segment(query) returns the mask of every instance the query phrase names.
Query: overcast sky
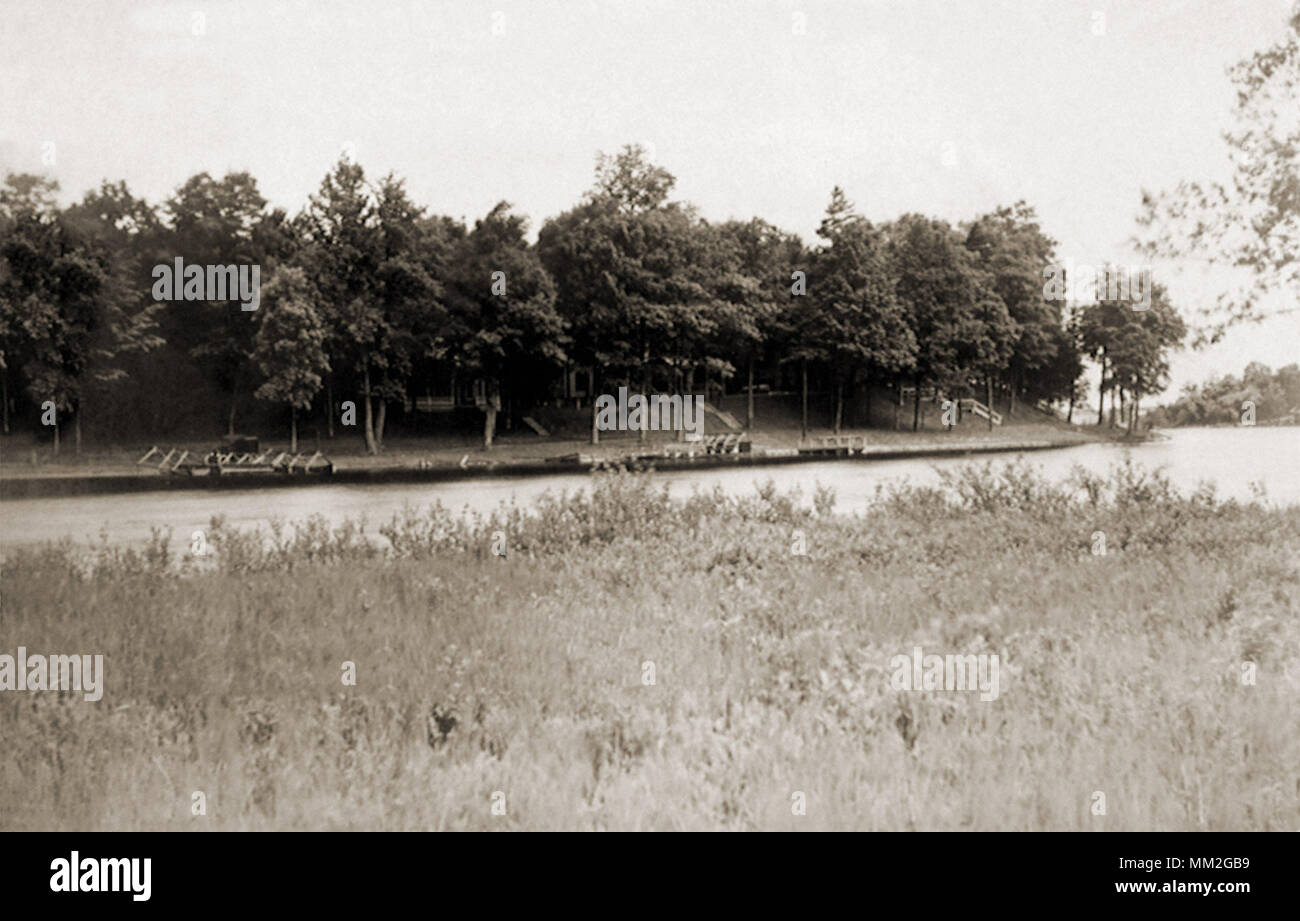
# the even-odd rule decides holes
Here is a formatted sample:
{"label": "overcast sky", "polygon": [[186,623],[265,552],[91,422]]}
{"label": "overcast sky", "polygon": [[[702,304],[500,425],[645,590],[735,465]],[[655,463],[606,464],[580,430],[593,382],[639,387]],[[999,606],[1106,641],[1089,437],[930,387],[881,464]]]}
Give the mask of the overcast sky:
{"label": "overcast sky", "polygon": [[[832,185],[841,184],[863,213],[878,221],[912,210],[959,221],[1022,198],[1037,206],[1045,229],[1076,262],[1136,261],[1126,249],[1143,188],[1164,189],[1185,178],[1227,178],[1221,132],[1228,125],[1233,95],[1224,68],[1282,37],[1289,0],[912,0],[894,2],[570,0],[158,3],[0,0],[0,169],[51,173],[69,201],[105,179],[125,179],[135,193],[158,202],[192,173],[249,170],[270,202],[296,213],[346,145],[374,178],[390,169],[405,177],[414,199],[434,211],[474,220],[504,198],[529,217],[533,227],[572,205],[590,184],[595,153],[639,141],[678,178],[676,197],[695,203],[708,219],[760,216],[812,240]],[[1238,330],[1216,348],[1175,358],[1174,387],[1260,360],[1274,367],[1300,359],[1300,317]],[[1155,266],[1185,314],[1212,299],[1214,282]],[[54,165],[41,162],[53,141]]]}

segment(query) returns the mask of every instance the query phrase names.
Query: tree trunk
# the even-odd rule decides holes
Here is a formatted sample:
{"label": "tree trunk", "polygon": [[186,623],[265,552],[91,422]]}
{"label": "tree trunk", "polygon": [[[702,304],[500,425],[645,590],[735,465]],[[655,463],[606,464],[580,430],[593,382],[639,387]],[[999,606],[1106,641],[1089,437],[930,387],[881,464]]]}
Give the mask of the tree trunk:
{"label": "tree trunk", "polygon": [[801,414],[801,440],[806,440],[808,432],[808,393],[807,364],[806,359],[801,359],[801,391],[802,395]]}
{"label": "tree trunk", "polygon": [[294,454],[298,453],[298,442],[296,420],[296,407],[291,405],[291,433],[290,452]]}
{"label": "tree trunk", "polygon": [[[686,373],[678,368],[673,368],[672,372],[672,385],[674,392],[680,394],[684,397],[690,393],[690,387],[687,386],[688,382]],[[676,429],[676,433],[673,437],[675,441],[682,443],[686,441],[686,431],[684,423]]]}
{"label": "tree trunk", "polygon": [[80,425],[82,409],[79,405],[73,419],[74,425],[74,452],[75,456],[80,457],[82,444],[81,431],[81,425]]}
{"label": "tree trunk", "polygon": [[237,373],[233,381],[231,398],[228,415],[228,426],[227,435],[235,435],[239,380],[239,377]]}
{"label": "tree trunk", "polygon": [[372,415],[372,402],[368,364],[364,364],[363,369],[363,392],[362,396],[364,407],[363,434],[368,453],[374,455],[378,453],[378,448],[375,439]]}
{"label": "tree trunk", "polygon": [[840,377],[837,373],[835,385],[836,389],[835,408],[833,426],[833,430],[836,435],[840,435],[843,411],[843,385]]}
{"label": "tree trunk", "polygon": [[53,453],[56,458],[60,453],[60,436],[59,425],[56,418],[53,435]]}
{"label": "tree trunk", "polygon": [[913,430],[914,433],[919,431],[920,419],[921,389],[921,379],[919,375],[914,379],[914,407]]}
{"label": "tree trunk", "polygon": [[747,396],[746,429],[752,430],[754,423],[755,408],[754,399],[754,359],[751,357],[748,363],[747,376]]}
{"label": "tree trunk", "polygon": [[1008,415],[1013,415],[1015,411],[1016,394],[1017,386],[1013,377],[1010,389],[1009,407],[1009,411]]}
{"label": "tree trunk", "polygon": [[993,396],[992,377],[991,373],[986,376],[986,392],[988,412],[988,430],[993,431],[994,423],[992,418],[993,410]]}
{"label": "tree trunk", "polygon": [[590,392],[588,395],[591,401],[591,445],[599,445],[599,430],[597,424],[597,373],[594,364],[589,374]]}
{"label": "tree trunk", "polygon": [[1072,390],[1068,403],[1067,418],[1067,424],[1072,424],[1072,416],[1075,403],[1075,396]]}
{"label": "tree trunk", "polygon": [[1140,398],[1140,391],[1135,390],[1133,397],[1131,418],[1130,431],[1131,434],[1140,434],[1140,416],[1139,412]]}
{"label": "tree trunk", "polygon": [[[645,402],[643,406],[642,424],[639,428],[637,436],[638,444],[645,445],[647,438],[648,417],[649,409],[648,405],[650,386],[649,351],[648,346],[643,353],[643,357],[641,381],[641,391]],[[707,400],[707,379],[706,381],[706,402]]]}
{"label": "tree trunk", "polygon": [[326,376],[326,414],[328,438],[333,439],[335,434],[333,421],[334,405],[332,397],[332,372]]}
{"label": "tree trunk", "polygon": [[1106,376],[1105,378],[1106,364],[1105,355],[1102,356],[1099,384],[1099,400],[1098,417],[1096,425],[1099,427],[1104,423],[1104,409],[1106,389],[1105,388]]}
{"label": "tree trunk", "polygon": [[376,453],[382,451],[385,427],[387,402],[384,398],[379,398],[375,427],[374,438],[376,449]]}
{"label": "tree trunk", "polygon": [[485,403],[484,408],[485,417],[484,422],[484,450],[490,450],[493,446],[493,442],[497,425],[497,417],[501,407],[501,403],[498,380],[494,379],[484,379],[484,386]]}

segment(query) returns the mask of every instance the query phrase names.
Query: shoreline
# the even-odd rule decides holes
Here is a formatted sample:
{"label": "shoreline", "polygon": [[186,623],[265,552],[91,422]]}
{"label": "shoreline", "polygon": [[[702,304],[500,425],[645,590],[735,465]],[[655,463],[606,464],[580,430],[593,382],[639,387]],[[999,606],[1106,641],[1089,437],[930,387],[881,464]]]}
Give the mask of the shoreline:
{"label": "shoreline", "polygon": [[289,474],[274,472],[229,473],[219,476],[169,475],[141,468],[127,472],[90,473],[40,472],[11,476],[0,473],[0,502],[37,498],[87,496],[170,491],[263,489],[334,485],[377,485],[450,482],[495,477],[538,477],[582,473],[617,465],[650,471],[702,470],[735,467],[763,467],[805,463],[858,462],[1049,450],[1079,446],[1099,440],[1072,433],[1067,438],[1057,432],[1029,437],[962,441],[946,445],[930,442],[869,445],[858,454],[799,453],[791,448],[757,448],[751,453],[673,457],[581,453],[569,461],[557,457],[468,461],[468,452],[459,463],[350,466],[345,460],[336,464],[333,474]]}

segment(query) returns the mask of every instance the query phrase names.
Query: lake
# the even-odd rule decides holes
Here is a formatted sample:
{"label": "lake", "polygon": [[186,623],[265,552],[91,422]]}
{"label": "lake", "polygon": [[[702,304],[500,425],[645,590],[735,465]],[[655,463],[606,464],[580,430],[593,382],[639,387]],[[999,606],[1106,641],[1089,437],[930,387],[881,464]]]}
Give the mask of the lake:
{"label": "lake", "polygon": [[[936,482],[938,470],[1022,458],[1053,480],[1064,479],[1076,465],[1101,474],[1127,457],[1148,468],[1162,467],[1177,487],[1189,492],[1203,482],[1214,483],[1221,497],[1252,499],[1252,483],[1262,487],[1270,504],[1300,504],[1300,428],[1294,427],[1184,428],[1168,432],[1169,440],[1136,445],[1093,443],[1056,450],[936,459],[847,460],[753,468],[655,473],[655,478],[668,484],[672,495],[689,495],[693,489],[710,490],[716,485],[731,494],[750,493],[758,483],[771,479],[782,492],[799,486],[809,504],[814,485],[832,486],[837,496],[836,511],[851,513],[863,509],[878,485],[905,480],[919,485]],[[542,493],[581,490],[590,482],[588,474],[564,474],[547,477],[494,477],[435,484],[368,486],[331,485],[219,492],[191,491],[102,496],[8,500],[0,502],[0,549],[67,538],[79,541],[96,541],[102,529],[112,543],[132,543],[148,539],[151,527],[172,528],[174,543],[187,543],[193,531],[206,527],[212,515],[225,514],[229,523],[243,528],[267,523],[273,517],[290,522],[320,513],[332,522],[365,517],[370,534],[406,505],[425,506],[436,500],[453,509],[489,510],[505,500],[527,505]]]}

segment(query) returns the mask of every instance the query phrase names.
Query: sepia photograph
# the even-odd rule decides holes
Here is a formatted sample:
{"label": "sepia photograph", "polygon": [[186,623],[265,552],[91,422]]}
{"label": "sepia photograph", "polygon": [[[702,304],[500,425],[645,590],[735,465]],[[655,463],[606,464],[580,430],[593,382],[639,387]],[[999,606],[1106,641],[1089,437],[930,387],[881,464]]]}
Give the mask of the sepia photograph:
{"label": "sepia photograph", "polygon": [[[50,842],[19,889],[145,903],[198,832],[748,832],[1101,833],[1089,884],[1107,892],[1248,897],[1254,833],[1300,831],[1300,6],[1288,0],[44,0],[0,0],[0,825],[11,848]],[[219,846],[272,856],[289,837],[246,833]],[[1145,847],[1128,833],[1208,833]],[[1028,861],[1044,848],[1035,834],[1007,836]],[[304,835],[327,869],[336,839]]]}

